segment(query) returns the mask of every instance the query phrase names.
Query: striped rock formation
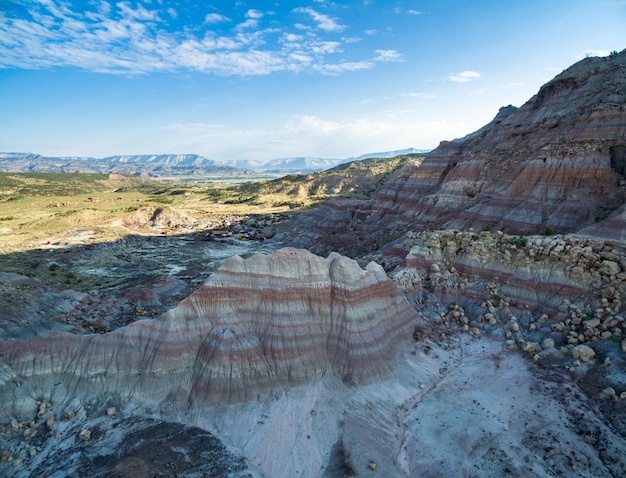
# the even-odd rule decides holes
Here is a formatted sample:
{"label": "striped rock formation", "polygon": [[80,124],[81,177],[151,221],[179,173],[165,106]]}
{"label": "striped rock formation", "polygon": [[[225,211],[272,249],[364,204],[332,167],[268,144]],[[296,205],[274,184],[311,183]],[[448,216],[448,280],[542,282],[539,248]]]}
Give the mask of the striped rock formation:
{"label": "striped rock formation", "polygon": [[24,340],[0,342],[0,397],[3,403],[31,407],[43,396],[57,401],[77,396],[94,396],[113,393],[158,402],[165,400],[193,404],[233,403],[256,399],[288,387],[312,382],[326,375],[339,376],[348,384],[363,384],[383,378],[392,370],[400,342],[410,337],[416,313],[380,267],[373,263],[362,269],[352,260],[335,253],[324,259],[303,250],[286,248],[269,255],[257,255],[245,260],[237,256],[228,259],[201,287],[176,307],[155,320],[139,321],[106,334],[81,336],[57,332]]}
{"label": "striped rock formation", "polygon": [[[620,53],[601,58],[586,58],[566,70],[542,87],[539,92],[520,108],[509,106],[501,109],[492,122],[481,129],[461,139],[443,142],[418,166],[406,171],[384,185],[368,206],[357,206],[367,216],[361,220],[354,219],[357,207],[346,203],[344,215],[334,214],[341,220],[332,225],[327,223],[324,235],[320,234],[312,241],[320,252],[325,244],[343,242],[346,253],[351,246],[357,254],[372,251],[411,230],[481,228],[487,224],[511,234],[536,234],[548,228],[558,232],[572,232],[588,226],[587,233],[625,230],[626,216],[621,208],[626,200],[626,49]],[[335,202],[327,210],[341,210],[341,203]],[[309,237],[303,237],[299,245],[309,247]],[[623,238],[621,232],[613,232],[610,237]],[[608,219],[611,226],[602,229],[602,222]],[[325,210],[311,212],[320,216]],[[333,235],[327,233],[334,226]]]}
{"label": "striped rock formation", "polygon": [[600,311],[599,319],[624,313],[623,299],[626,295],[626,248],[623,244],[574,235],[521,237],[508,235],[501,232],[492,233],[484,231],[480,233],[448,231],[428,231],[407,234],[404,246],[411,249],[405,260],[404,269],[414,271],[430,289],[452,301],[462,297],[480,302],[487,283],[496,283],[502,296],[510,297],[514,302],[528,306],[530,310],[555,311],[565,302],[587,304],[591,314]]}

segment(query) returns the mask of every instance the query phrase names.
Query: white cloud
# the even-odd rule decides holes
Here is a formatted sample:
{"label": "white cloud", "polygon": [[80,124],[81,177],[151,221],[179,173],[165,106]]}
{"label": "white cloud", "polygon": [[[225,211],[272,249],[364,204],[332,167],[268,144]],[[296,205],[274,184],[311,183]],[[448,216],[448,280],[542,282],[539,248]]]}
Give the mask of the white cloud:
{"label": "white cloud", "polygon": [[336,32],[344,30],[346,27],[337,23],[334,19],[327,15],[322,14],[316,11],[310,7],[299,7],[292,10],[297,13],[305,13],[310,15],[317,24],[318,28],[323,29],[321,30],[332,32]]}
{"label": "white cloud", "polygon": [[205,22],[211,24],[215,24],[225,22],[230,22],[231,20],[227,17],[221,14],[215,13],[210,13],[205,16]]}
{"label": "white cloud", "polygon": [[339,51],[340,44],[337,42],[331,42],[325,41],[327,42],[314,42],[311,47],[311,51],[316,54],[330,54],[335,53]]}
{"label": "white cloud", "polygon": [[431,93],[425,92],[412,92],[404,95],[403,96],[422,99],[426,99],[428,100],[437,98],[437,96]]}
{"label": "white cloud", "polygon": [[120,2],[116,4],[116,5],[121,12],[123,17],[130,19],[137,20],[157,20],[158,18],[156,11],[148,11],[140,3],[135,10],[130,6],[128,2]]}
{"label": "white cloud", "polygon": [[282,41],[287,42],[291,42],[293,43],[302,41],[304,39],[303,36],[291,33],[284,33],[283,36]]}
{"label": "white cloud", "polygon": [[330,120],[314,115],[306,115],[296,116],[285,126],[284,131],[276,132],[272,135],[291,147],[289,155],[296,151],[302,151],[302,154],[314,154],[324,157],[347,157],[368,152],[391,150],[401,147],[430,147],[431,138],[455,137],[459,131],[458,125],[454,125],[442,120],[432,121],[407,121],[406,116],[391,114],[376,118],[351,118]]}
{"label": "white cloud", "polygon": [[401,55],[395,50],[378,50],[374,50],[377,55],[372,61],[382,62],[397,61],[401,61]]}
{"label": "white cloud", "polygon": [[264,15],[263,13],[257,10],[253,9],[249,9],[246,13],[246,17],[248,18],[255,19],[259,19],[263,17]]}
{"label": "white cloud", "polygon": [[347,71],[356,71],[368,69],[372,68],[373,65],[372,62],[366,61],[362,61],[358,62],[344,62],[333,64],[322,64],[316,65],[315,69],[322,73],[332,75],[341,73]]}
{"label": "white cloud", "polygon": [[[86,4],[88,11],[72,11],[71,3],[41,0],[27,4],[32,7],[29,12],[16,17],[0,11],[0,68],[14,68],[37,69],[69,66],[96,72],[116,74],[143,74],[156,71],[172,71],[189,70],[224,75],[264,75],[276,71],[297,71],[308,70],[326,74],[337,74],[374,68],[377,62],[401,60],[401,55],[397,50],[377,49],[373,58],[354,57],[350,47],[359,39],[350,37],[330,38],[328,34],[345,29],[336,20],[309,7],[292,9],[295,17],[303,13],[314,19],[315,27],[298,24],[259,29],[258,22],[265,14],[259,10],[247,9],[245,21],[223,35],[206,29],[206,25],[187,25],[180,31],[167,30],[166,21],[179,15],[178,11],[166,6],[160,10],[151,8],[157,3],[152,1],[149,8],[129,2]],[[233,21],[220,13],[209,13],[200,21],[207,25]]]}
{"label": "white cloud", "polygon": [[246,28],[254,29],[258,27],[258,20],[252,18],[248,18],[247,20],[243,22],[238,24],[236,28],[239,30],[248,29]]}
{"label": "white cloud", "polygon": [[228,124],[194,122],[169,124],[161,127],[161,136],[175,138],[177,143],[183,145],[179,150],[198,151],[210,158],[226,161],[233,158],[245,158],[251,160],[267,160],[280,157],[299,156],[313,156],[338,158],[354,156],[375,151],[387,151],[407,147],[427,148],[436,146],[435,140],[458,137],[467,134],[467,126],[460,121],[451,122],[440,119],[429,121],[416,119],[424,116],[407,111],[393,111],[370,117],[324,117],[313,114],[304,114],[291,117],[285,122],[274,123],[270,118],[260,127],[244,128],[239,121],[236,125]]}
{"label": "white cloud", "polygon": [[213,131],[219,129],[223,129],[226,127],[222,124],[192,123],[176,123],[161,127],[162,130],[168,130],[184,132],[189,133],[201,133],[209,131]]}
{"label": "white cloud", "polygon": [[424,13],[424,12],[416,10],[410,9],[406,11],[406,13],[414,15],[423,15]]}
{"label": "white cloud", "polygon": [[466,70],[459,73],[449,75],[448,80],[454,82],[466,83],[478,78],[481,76],[479,72],[471,71]]}

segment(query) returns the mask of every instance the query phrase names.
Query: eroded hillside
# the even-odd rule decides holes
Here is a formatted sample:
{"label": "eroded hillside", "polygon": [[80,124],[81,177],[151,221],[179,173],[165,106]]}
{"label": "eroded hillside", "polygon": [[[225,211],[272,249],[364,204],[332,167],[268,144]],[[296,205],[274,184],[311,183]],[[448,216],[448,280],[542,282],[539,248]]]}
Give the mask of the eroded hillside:
{"label": "eroded hillside", "polygon": [[[487,226],[515,234],[534,234],[549,230],[560,232],[575,232],[584,228],[587,235],[601,230],[600,236],[624,239],[626,187],[624,168],[626,141],[626,50],[601,58],[588,58],[567,69],[541,88],[537,94],[522,106],[502,108],[491,123],[464,138],[443,142],[418,165],[386,183],[371,201],[357,203],[339,200],[330,201],[301,219],[299,245],[320,251],[337,250],[353,255],[376,251],[385,244],[402,236],[407,230],[450,229],[468,230],[471,226],[477,230]],[[324,223],[324,228],[317,231],[310,225]]]}

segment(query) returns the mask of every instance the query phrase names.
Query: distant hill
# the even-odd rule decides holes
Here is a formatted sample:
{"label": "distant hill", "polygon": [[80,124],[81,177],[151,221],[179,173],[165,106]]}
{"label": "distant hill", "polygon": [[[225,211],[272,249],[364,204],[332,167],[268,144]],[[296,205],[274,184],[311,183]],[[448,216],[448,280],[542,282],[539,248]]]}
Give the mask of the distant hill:
{"label": "distant hill", "polygon": [[240,174],[244,172],[234,167],[213,161],[196,154],[188,154],[134,155],[112,156],[104,158],[80,157],[47,157],[31,153],[0,153],[0,171],[11,172],[83,173],[120,174],[139,175],[149,177],[158,177],[217,174]]}
{"label": "distant hill", "polygon": [[407,149],[374,153],[370,153],[355,157],[340,159],[321,158],[311,157],[295,157],[276,159],[264,162],[260,161],[238,160],[231,163],[236,167],[240,169],[268,173],[283,173],[287,174],[298,173],[307,174],[327,170],[344,163],[373,158],[389,158],[397,156],[412,154],[421,154],[430,151],[411,148]]}
{"label": "distant hill", "polygon": [[425,154],[398,155],[386,158],[377,157],[346,162],[327,170],[310,173],[294,173],[269,181],[250,182],[215,191],[211,194],[218,194],[217,199],[234,203],[245,203],[257,206],[278,205],[288,205],[292,208],[306,207],[332,197],[340,197],[361,200],[369,199],[386,183],[409,168],[421,163]]}

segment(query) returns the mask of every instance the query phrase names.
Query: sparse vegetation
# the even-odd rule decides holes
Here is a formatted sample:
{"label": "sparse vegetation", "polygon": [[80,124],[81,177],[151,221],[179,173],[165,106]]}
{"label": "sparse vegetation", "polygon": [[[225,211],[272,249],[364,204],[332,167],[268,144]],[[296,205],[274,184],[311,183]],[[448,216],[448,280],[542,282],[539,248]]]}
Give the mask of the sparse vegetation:
{"label": "sparse vegetation", "polygon": [[516,237],[512,237],[509,242],[510,244],[514,245],[519,248],[523,248],[527,246],[528,238],[523,236],[518,236]]}
{"label": "sparse vegetation", "polygon": [[422,155],[407,155],[393,158],[375,158],[363,161],[357,161],[343,164],[329,170],[310,174],[294,174],[271,180],[251,182],[223,188],[215,188],[208,191],[207,197],[223,204],[247,204],[259,206],[272,206],[285,205],[293,209],[309,207],[329,198],[340,197],[359,199],[369,199],[384,184],[402,169],[421,162]]}
{"label": "sparse vegetation", "polygon": [[369,199],[386,183],[406,168],[420,163],[422,155],[409,155],[386,159],[376,158],[343,164],[330,170],[312,174],[297,174],[266,180],[260,177],[229,178],[203,178],[178,182],[160,181],[133,176],[69,173],[64,174],[42,173],[0,173],[0,220],[6,224],[0,249],[0,254],[45,246],[60,247],[73,243],[96,242],[117,239],[130,233],[125,225],[137,223],[136,219],[128,220],[130,215],[146,210],[146,214],[164,205],[199,221],[214,220],[218,222],[224,217],[301,211],[334,196],[358,199]]}

